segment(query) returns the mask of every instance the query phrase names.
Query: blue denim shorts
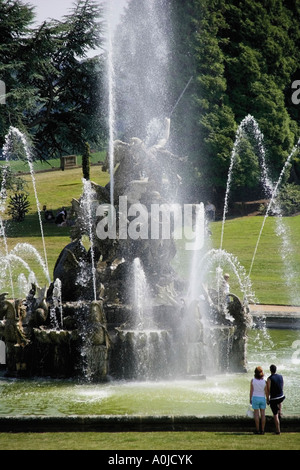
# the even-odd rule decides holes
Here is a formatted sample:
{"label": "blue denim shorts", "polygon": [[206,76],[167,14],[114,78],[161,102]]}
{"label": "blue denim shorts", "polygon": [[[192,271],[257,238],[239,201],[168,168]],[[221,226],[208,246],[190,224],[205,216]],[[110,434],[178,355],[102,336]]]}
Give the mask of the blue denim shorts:
{"label": "blue denim shorts", "polygon": [[266,398],[264,397],[259,397],[253,396],[252,399],[252,407],[254,410],[259,409],[266,409]]}

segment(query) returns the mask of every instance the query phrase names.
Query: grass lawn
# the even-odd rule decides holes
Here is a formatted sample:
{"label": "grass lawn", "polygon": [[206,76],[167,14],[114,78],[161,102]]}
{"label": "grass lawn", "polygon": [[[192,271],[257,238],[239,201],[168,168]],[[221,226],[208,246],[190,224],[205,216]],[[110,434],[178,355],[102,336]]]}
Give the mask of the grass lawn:
{"label": "grass lawn", "polygon": [[0,433],[0,450],[109,450],[113,451],[120,450],[166,450],[175,452],[182,450],[276,450],[300,450],[300,433],[283,433],[279,436],[267,433],[261,437],[250,433],[212,432],[149,432],[141,433],[137,432],[107,433],[88,432],[84,433],[70,433]]}
{"label": "grass lawn", "polygon": [[[254,257],[250,278],[255,292],[257,302],[264,304],[276,304],[283,305],[300,304],[299,290],[300,280],[300,216],[280,218],[268,217],[265,222],[263,216],[246,217],[227,220],[225,224],[223,243],[222,248],[235,256],[245,269],[248,275]],[[210,225],[212,232],[212,242],[215,248],[220,248],[222,222],[215,222]],[[238,287],[232,275],[230,285],[233,292],[237,291]],[[255,255],[255,250],[261,229],[262,233]],[[280,229],[284,237],[276,235]]]}
{"label": "grass lawn", "polygon": [[[61,163],[60,158],[53,158],[48,160],[45,162],[38,160],[33,163],[34,171],[48,170],[52,168],[60,169]],[[28,162],[25,160],[13,160],[8,163],[14,172],[28,172]],[[98,152],[92,153],[91,152],[90,161],[93,164],[95,164],[101,161],[101,162],[105,160],[105,151]],[[78,155],[77,158],[77,164],[81,166],[82,160],[82,156]],[[4,160],[0,160],[0,165],[6,165],[6,162]]]}

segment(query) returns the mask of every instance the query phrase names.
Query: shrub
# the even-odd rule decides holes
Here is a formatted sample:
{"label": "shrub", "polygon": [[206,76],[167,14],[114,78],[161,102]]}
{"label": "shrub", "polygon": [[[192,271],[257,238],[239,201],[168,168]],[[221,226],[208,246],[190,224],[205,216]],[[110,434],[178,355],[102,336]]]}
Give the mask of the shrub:
{"label": "shrub", "polygon": [[291,215],[300,212],[300,186],[293,183],[291,184],[287,184],[282,187],[279,193],[278,198],[282,212],[282,215]]}
{"label": "shrub", "polygon": [[24,193],[16,193],[12,196],[10,196],[10,201],[8,205],[8,211],[9,215],[11,215],[13,220],[19,222],[23,221],[25,219],[25,215],[28,213],[30,204],[28,200],[28,196]]}

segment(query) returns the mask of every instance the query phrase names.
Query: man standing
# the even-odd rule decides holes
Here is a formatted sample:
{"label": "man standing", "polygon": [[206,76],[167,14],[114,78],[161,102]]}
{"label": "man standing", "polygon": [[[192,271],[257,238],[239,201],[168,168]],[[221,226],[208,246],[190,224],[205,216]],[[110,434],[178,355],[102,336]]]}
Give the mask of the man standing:
{"label": "man standing", "polygon": [[270,367],[271,374],[268,378],[267,383],[267,388],[268,404],[270,405],[274,418],[275,425],[276,429],[276,434],[280,434],[280,422],[279,418],[281,417],[281,411],[282,403],[285,398],[283,391],[283,387],[284,383],[282,375],[276,373],[277,368],[273,363]]}

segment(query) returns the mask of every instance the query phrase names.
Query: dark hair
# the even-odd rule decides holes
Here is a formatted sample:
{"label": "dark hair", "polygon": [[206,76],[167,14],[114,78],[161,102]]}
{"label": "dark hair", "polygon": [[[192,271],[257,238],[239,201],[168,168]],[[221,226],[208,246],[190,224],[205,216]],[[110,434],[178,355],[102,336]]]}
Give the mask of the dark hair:
{"label": "dark hair", "polygon": [[271,366],[270,364],[270,372],[272,373],[276,373],[277,368],[276,365],[272,364]]}
{"label": "dark hair", "polygon": [[254,375],[256,379],[262,379],[264,375],[262,367],[259,366],[255,368]]}

